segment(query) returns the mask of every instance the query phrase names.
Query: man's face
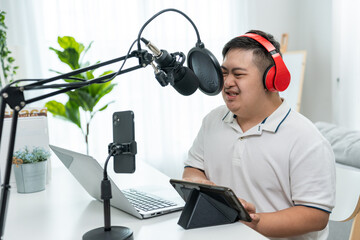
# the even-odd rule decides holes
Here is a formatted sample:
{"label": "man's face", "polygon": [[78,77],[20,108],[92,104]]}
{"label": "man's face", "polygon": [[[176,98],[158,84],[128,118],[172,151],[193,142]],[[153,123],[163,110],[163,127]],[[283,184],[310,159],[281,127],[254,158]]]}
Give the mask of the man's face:
{"label": "man's face", "polygon": [[252,50],[232,49],[226,54],[222,67],[224,82],[224,86],[222,92],[223,98],[229,110],[238,116],[247,117],[253,117],[261,108],[263,101],[265,101],[265,92],[262,80],[263,73],[260,73],[259,70],[253,61],[253,54]]}

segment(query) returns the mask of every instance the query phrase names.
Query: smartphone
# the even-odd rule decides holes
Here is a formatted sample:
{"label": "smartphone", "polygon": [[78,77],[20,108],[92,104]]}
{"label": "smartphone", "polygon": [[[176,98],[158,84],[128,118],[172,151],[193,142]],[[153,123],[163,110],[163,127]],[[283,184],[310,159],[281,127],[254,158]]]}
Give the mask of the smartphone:
{"label": "smartphone", "polygon": [[[134,117],[134,113],[131,111],[122,111],[113,113],[113,143],[124,144],[128,144],[132,143],[135,144]],[[125,153],[114,156],[114,171],[117,173],[135,173],[135,154]]]}
{"label": "smartphone", "polygon": [[237,197],[234,192],[230,188],[221,186],[216,186],[191,182],[180,180],[174,179],[170,179],[170,183],[184,200],[187,201],[189,195],[193,189],[195,189],[211,197],[236,210],[238,214],[237,219],[246,221],[251,223],[252,219]]}

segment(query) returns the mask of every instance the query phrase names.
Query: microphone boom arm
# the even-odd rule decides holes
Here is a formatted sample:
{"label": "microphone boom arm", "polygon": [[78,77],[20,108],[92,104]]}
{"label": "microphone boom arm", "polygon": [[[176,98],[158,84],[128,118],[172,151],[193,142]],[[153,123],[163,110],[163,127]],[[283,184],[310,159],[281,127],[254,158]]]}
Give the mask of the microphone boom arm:
{"label": "microphone boom arm", "polygon": [[[3,88],[0,92],[1,96],[0,115],[0,147],[2,137],[5,114],[5,110],[6,104],[13,110],[9,141],[5,168],[4,180],[1,186],[0,213],[0,239],[3,239],[8,204],[10,189],[10,180],[13,152],[14,152],[15,138],[19,112],[28,104],[53,96],[93,84],[100,84],[111,80],[118,75],[142,68],[143,68],[152,63],[153,59],[153,55],[142,49],[136,50],[125,56],[117,58],[80,69],[53,77],[46,79],[25,79],[14,81]],[[46,85],[46,84],[59,80],[71,79],[72,76],[120,61],[126,61],[127,59],[134,57],[139,58],[139,64],[135,66],[125,69],[120,68],[118,72],[109,74],[104,76],[87,81],[77,82],[71,82],[59,84],[54,84]],[[35,90],[39,90],[42,89],[58,89],[55,91],[48,93],[26,100],[24,96],[24,91]],[[35,83],[31,83],[23,86],[12,86],[14,84],[28,81],[36,81]]]}
{"label": "microphone boom arm", "polygon": [[[24,86],[16,87],[10,86],[20,82],[26,81],[29,79],[24,79],[15,81],[4,87],[1,91],[1,96],[9,105],[13,110],[18,106],[19,111],[27,104],[76,89],[93,84],[99,84],[104,83],[111,80],[118,75],[119,75],[136,70],[140,68],[144,68],[152,62],[153,56],[145,50],[135,50],[129,55],[117,58],[104,62],[96,64],[60,75],[46,79],[40,79],[33,83]],[[57,84],[46,85],[46,84],[59,80],[71,79],[71,77],[87,71],[99,68],[117,62],[126,60],[128,58],[132,58],[136,56],[139,60],[139,64],[135,66],[113,73],[108,74],[88,81],[76,82],[72,82]],[[62,88],[62,89],[36,97],[24,101],[24,97],[20,97],[24,91],[30,90],[51,89],[60,89],[58,88]]]}

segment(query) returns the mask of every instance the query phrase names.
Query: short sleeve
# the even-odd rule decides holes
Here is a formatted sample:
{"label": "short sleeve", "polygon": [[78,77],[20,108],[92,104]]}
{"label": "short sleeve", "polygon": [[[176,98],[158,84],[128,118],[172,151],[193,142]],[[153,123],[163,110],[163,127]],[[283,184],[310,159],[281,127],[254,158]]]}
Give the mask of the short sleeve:
{"label": "short sleeve", "polygon": [[329,212],[331,212],[335,204],[335,190],[336,186],[335,175],[335,158],[331,146],[324,138],[314,141],[309,141],[309,139],[304,139],[298,142],[297,147],[291,154],[290,173],[291,193],[294,204],[317,208]]}
{"label": "short sleeve", "polygon": [[204,130],[205,120],[203,120],[202,125],[199,131],[197,136],[194,141],[193,144],[188,153],[188,157],[184,162],[185,166],[189,166],[203,170],[204,170]]}

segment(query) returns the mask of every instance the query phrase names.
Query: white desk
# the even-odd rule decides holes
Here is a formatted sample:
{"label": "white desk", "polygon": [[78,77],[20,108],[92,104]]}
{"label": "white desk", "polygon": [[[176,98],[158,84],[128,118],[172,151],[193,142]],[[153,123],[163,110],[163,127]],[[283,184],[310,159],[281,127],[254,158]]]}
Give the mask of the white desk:
{"label": "white desk", "polygon": [[[28,194],[18,194],[15,188],[11,189],[8,212],[5,227],[4,240],[26,239],[47,240],[81,240],[83,234],[92,229],[104,226],[103,213],[103,203],[92,199],[64,166],[57,168],[53,169],[51,183],[46,186],[46,190],[41,192]],[[144,220],[140,220],[117,209],[111,207],[112,226],[125,226],[130,228],[134,233],[134,239],[144,239],[148,240],[157,239],[188,240],[211,239],[234,239],[239,237],[242,239],[266,239],[266,238],[239,222],[231,224],[190,230],[185,230],[177,224],[181,212],[173,213]],[[135,174],[110,174],[113,172],[111,164],[108,169],[109,174],[114,181],[118,183],[124,183],[120,186],[129,185],[137,185],[140,179],[152,174],[152,177],[146,180],[156,183],[167,184],[171,187],[168,182],[169,178],[149,166],[138,161],[137,164],[138,169]]]}

